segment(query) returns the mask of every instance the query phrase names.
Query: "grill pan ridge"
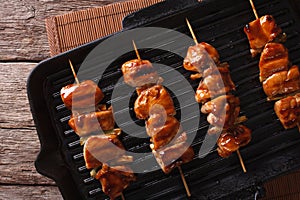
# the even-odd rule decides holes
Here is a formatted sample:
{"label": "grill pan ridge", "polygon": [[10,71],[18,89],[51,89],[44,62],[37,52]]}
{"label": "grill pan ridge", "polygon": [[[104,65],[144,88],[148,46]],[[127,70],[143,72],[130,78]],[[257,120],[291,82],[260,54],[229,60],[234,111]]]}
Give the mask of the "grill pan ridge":
{"label": "grill pan ridge", "polygon": [[[253,130],[253,138],[250,144],[241,150],[248,172],[243,175],[237,156],[233,155],[227,159],[223,159],[218,156],[215,150],[203,159],[196,159],[182,167],[189,185],[192,192],[192,199],[254,199],[254,193],[260,190],[263,182],[272,178],[300,167],[300,135],[296,129],[284,130],[275,115],[272,102],[267,102],[258,79],[258,58],[251,58],[247,39],[242,30],[243,26],[254,19],[250,5],[248,1],[232,0],[225,1],[208,0],[195,4],[193,0],[184,6],[170,7],[170,4],[159,4],[159,7],[152,6],[150,10],[144,9],[123,19],[124,30],[144,26],[153,26],[173,29],[189,35],[185,22],[185,17],[189,19],[199,40],[210,43],[219,51],[222,61],[227,61],[230,65],[231,76],[237,87],[237,95],[241,101],[241,114],[246,115],[249,119],[245,124]],[[72,60],[77,70],[87,55],[94,47],[106,38],[88,44],[41,62],[33,71],[28,79],[28,96],[33,116],[41,144],[41,151],[35,163],[37,170],[41,173],[55,180],[62,194],[65,199],[109,199],[102,192],[99,182],[90,177],[88,170],[84,166],[83,155],[78,136],[67,125],[71,112],[64,107],[59,94],[61,87],[74,82],[71,72],[67,63],[68,59]],[[126,199],[186,199],[184,189],[179,174],[176,170],[169,175],[164,175],[161,170],[148,173],[138,174],[138,181],[131,184],[125,192]],[[274,16],[278,24],[289,36],[285,45],[289,50],[290,60],[295,64],[300,64],[300,30],[299,1],[287,1],[273,0],[255,2],[259,15],[270,14]],[[115,81],[122,75],[119,69],[122,63],[134,57],[130,54],[119,58],[109,69],[103,77],[92,77],[106,94],[105,102],[110,103],[110,97]],[[189,80],[189,73],[182,68],[182,60],[174,55],[153,49],[143,49],[140,54],[152,62],[162,63],[172,67],[181,73]],[[137,140],[132,138],[124,133],[121,138],[127,150],[134,151],[146,151],[148,147],[148,141]],[[192,144],[197,153],[209,125],[202,116],[197,136]],[[163,10],[172,10],[168,15],[162,15]],[[190,81],[191,85],[196,88],[198,83]],[[149,160],[154,159],[151,155],[143,160]],[[135,17],[146,20],[139,22]]]}

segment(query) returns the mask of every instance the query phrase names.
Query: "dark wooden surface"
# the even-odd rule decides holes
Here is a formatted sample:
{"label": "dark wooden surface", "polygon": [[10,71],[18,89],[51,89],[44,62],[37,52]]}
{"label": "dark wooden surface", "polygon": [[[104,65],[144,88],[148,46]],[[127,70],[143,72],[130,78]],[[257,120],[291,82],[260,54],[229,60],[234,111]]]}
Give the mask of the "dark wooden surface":
{"label": "dark wooden surface", "polygon": [[[16,0],[6,1],[2,0],[0,10],[0,119],[0,199],[29,199],[33,200],[38,199],[62,199],[58,189],[53,181],[37,173],[34,166],[34,161],[39,151],[40,146],[30,111],[26,93],[26,80],[31,70],[36,66],[39,61],[49,57],[49,49],[45,27],[44,23],[44,19],[50,16],[62,14],[77,10],[100,6],[115,2],[114,0],[64,0],[60,1],[48,0],[31,1],[27,0]],[[291,175],[280,177],[266,184],[268,199],[281,200],[296,200],[300,199],[300,172],[296,172]]]}
{"label": "dark wooden surface", "polygon": [[32,118],[26,92],[26,84],[27,78],[31,70],[42,60],[50,56],[44,20],[48,17],[67,13],[73,11],[90,8],[97,6],[102,6],[122,0],[64,0],[60,1],[48,0],[16,0],[6,1],[2,0],[0,8],[0,113],[0,199],[6,200],[27,199],[33,200],[42,199],[62,199],[59,191],[54,182],[36,172],[34,165],[35,160],[40,148],[39,142]]}

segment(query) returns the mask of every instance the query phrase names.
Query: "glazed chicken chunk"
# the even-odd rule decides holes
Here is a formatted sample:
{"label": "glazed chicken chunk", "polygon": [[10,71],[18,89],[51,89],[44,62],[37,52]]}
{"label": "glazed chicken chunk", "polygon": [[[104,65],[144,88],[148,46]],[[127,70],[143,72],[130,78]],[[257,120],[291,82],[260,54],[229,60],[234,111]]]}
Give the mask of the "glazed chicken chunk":
{"label": "glazed chicken chunk", "polygon": [[221,134],[217,142],[218,146],[217,151],[220,156],[225,158],[229,156],[234,152],[238,150],[239,148],[247,145],[251,140],[251,135],[252,131],[250,129],[243,125],[238,125],[228,130],[224,130]]}
{"label": "glazed chicken chunk", "polygon": [[87,169],[91,169],[96,168],[102,166],[102,163],[109,163],[114,162],[115,164],[118,160],[122,160],[125,154],[124,147],[123,145],[116,135],[98,135],[96,136],[90,136],[85,143],[83,151],[85,163],[86,163],[86,167]]}
{"label": "glazed chicken chunk", "polygon": [[211,99],[216,97],[220,95],[224,95],[233,90],[235,90],[235,86],[231,78],[229,69],[227,63],[223,63],[222,67],[217,67],[213,70],[206,71],[202,81],[200,82],[198,87],[196,91],[195,98],[198,103],[204,103],[210,100]]}
{"label": "glazed chicken chunk", "polygon": [[219,55],[217,51],[214,47],[207,43],[203,42],[200,43],[189,47],[186,57],[185,57],[183,65],[186,70],[195,72],[200,73],[202,74],[204,70],[208,68],[212,65],[214,66],[219,64]]}
{"label": "glazed chicken chunk", "polygon": [[157,150],[152,151],[157,161],[164,173],[168,174],[169,173],[176,167],[181,165],[181,164],[190,162],[194,157],[194,152],[193,148],[188,145],[187,140],[187,136],[185,132],[183,132],[180,136],[175,139],[169,144]]}
{"label": "glazed chicken chunk", "polygon": [[278,97],[284,96],[286,95],[297,91],[300,90],[300,75],[299,71],[298,66],[295,65],[291,67],[289,71],[281,71],[274,74],[267,79],[263,82],[263,87],[264,91],[270,100],[274,99]]}
{"label": "glazed chicken chunk", "polygon": [[159,79],[159,77],[157,73],[152,64],[147,60],[143,60],[136,59],[128,61],[122,65],[122,70],[124,78],[124,82],[129,85],[133,87],[141,87],[147,85],[152,85],[157,83]]}
{"label": "glazed chicken chunk", "polygon": [[275,40],[275,39],[279,41],[284,41],[285,39],[284,35],[285,36],[282,32],[281,28],[277,25],[273,16],[269,15],[265,15],[251,22],[244,27],[244,31],[248,38],[250,46],[250,51],[253,57],[262,51],[262,50],[267,43]]}
{"label": "glazed chicken chunk", "polygon": [[151,137],[151,142],[153,143],[152,150],[156,150],[168,144],[176,135],[180,133],[180,124],[178,120],[175,117],[171,116],[167,116],[166,114],[162,113],[156,113],[149,116],[151,117],[147,120],[146,125],[146,130],[147,134]]}
{"label": "glazed chicken chunk", "polygon": [[92,133],[98,132],[108,131],[113,129],[115,124],[113,116],[112,110],[111,108],[107,110],[98,111],[85,114],[78,114],[78,115],[73,112],[69,121],[68,122],[69,126],[73,129],[78,136],[83,137],[88,135]]}
{"label": "glazed chicken chunk", "polygon": [[287,71],[288,69],[289,62],[288,51],[285,46],[279,43],[268,43],[265,47],[261,55],[259,63],[260,75],[260,81],[262,82],[275,73],[281,71]]}
{"label": "glazed chicken chunk", "polygon": [[294,96],[290,96],[283,99],[279,100],[275,103],[274,108],[275,112],[285,129],[289,129],[298,126],[300,132],[300,95],[299,93]]}
{"label": "glazed chicken chunk", "polygon": [[201,109],[201,113],[208,114],[207,119],[208,122],[212,125],[218,127],[222,127],[225,129],[232,127],[236,121],[240,111],[240,103],[239,98],[232,95],[222,95],[204,104]]}
{"label": "glazed chicken chunk", "polygon": [[173,101],[170,95],[166,89],[161,85],[155,85],[142,91],[136,100],[134,106],[134,110],[137,117],[137,118],[142,119],[146,119],[149,117],[150,113],[155,111],[152,109],[159,108],[157,109],[163,108],[164,112],[168,115],[175,115],[176,112]]}
{"label": "glazed chicken chunk", "polygon": [[101,90],[94,82],[90,80],[85,80],[87,81],[84,81],[79,84],[71,84],[66,86],[62,88],[60,92],[62,101],[64,102],[65,106],[69,109],[81,109],[93,107],[99,103],[104,97],[104,95]]}
{"label": "glazed chicken chunk", "polygon": [[129,186],[130,182],[132,182],[136,180],[136,178],[133,172],[129,167],[125,166],[119,166],[109,167],[108,165],[104,164],[102,167],[102,169],[98,171],[95,177],[95,178],[99,180],[102,186],[102,190],[105,194],[109,196],[111,200],[115,199],[121,195],[124,189],[125,189]]}

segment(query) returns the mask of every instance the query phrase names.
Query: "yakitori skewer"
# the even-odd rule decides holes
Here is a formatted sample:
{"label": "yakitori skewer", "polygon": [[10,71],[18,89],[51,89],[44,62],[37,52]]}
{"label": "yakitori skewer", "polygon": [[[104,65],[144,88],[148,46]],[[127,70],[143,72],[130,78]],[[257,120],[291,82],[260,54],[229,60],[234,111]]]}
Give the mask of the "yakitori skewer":
{"label": "yakitori skewer", "polygon": [[[235,146],[234,150],[236,151],[242,168],[245,173],[247,171],[243,160],[239,150],[240,147],[245,145],[250,142],[251,134],[251,130],[243,126],[237,124],[239,124],[247,119],[245,116],[238,117],[239,113],[239,99],[230,94],[230,91],[235,89],[234,83],[232,81],[228,70],[228,64],[220,64],[218,52],[210,45],[203,42],[199,44],[191,25],[186,18],[186,22],[190,31],[196,46],[202,45],[209,55],[214,61],[218,68],[220,74],[216,76],[211,75],[213,69],[209,69],[207,70],[201,67],[202,72],[198,70],[200,74],[203,74],[203,79],[202,83],[200,82],[199,86],[196,93],[196,100],[200,103],[204,103],[201,110],[204,113],[209,113],[214,112],[212,110],[205,112],[212,107],[207,104],[220,105],[215,103],[209,103],[212,102],[216,102],[226,99],[233,102],[228,105],[231,105],[233,112],[229,113],[229,117],[233,119],[228,124],[224,123],[223,132],[220,136],[218,143],[218,152],[220,156],[225,157],[231,154],[223,152],[228,150],[225,146],[227,145],[221,137],[227,137],[228,139],[228,134],[232,133],[232,135],[235,135],[234,138],[239,137],[235,133],[242,135],[247,135],[247,140],[242,142]],[[224,84],[225,90],[219,93],[217,92],[208,92],[207,98],[203,99],[204,96],[203,93],[197,99],[198,91],[202,89],[205,81],[207,78],[212,79],[220,79]],[[209,123],[219,129],[218,124],[213,124],[213,120],[209,120],[210,114],[209,114],[208,119]],[[186,69],[191,71],[195,71],[195,69],[191,69],[191,63],[189,63]],[[242,132],[238,131],[235,131],[235,129],[243,130]],[[210,99],[210,102],[206,102]],[[219,80],[214,80],[217,82]],[[225,65],[227,68],[224,68]],[[224,145],[224,147],[221,146]]]}
{"label": "yakitori skewer", "polygon": [[137,117],[138,118],[146,121],[146,132],[151,138],[152,143],[150,147],[154,156],[164,173],[168,174],[176,167],[178,168],[187,196],[190,198],[191,194],[180,165],[188,162],[192,160],[194,156],[194,152],[192,148],[188,146],[186,133],[181,128],[180,123],[174,116],[176,112],[172,98],[168,92],[159,82],[161,79],[152,65],[148,60],[142,60],[134,41],[132,41],[134,49],[136,53],[137,59],[128,61],[122,65],[122,70],[124,77],[124,82],[136,88],[138,95],[134,105],[134,110]]}
{"label": "yakitori skewer", "polygon": [[254,56],[259,53],[261,53],[259,64],[260,73],[259,78],[262,83],[263,89],[267,96],[267,100],[271,101],[278,100],[274,105],[274,109],[277,116],[285,129],[293,128],[297,126],[300,131],[300,102],[299,98],[300,92],[300,74],[299,67],[295,65],[292,65],[289,59],[288,49],[281,43],[286,41],[286,34],[282,32],[282,30],[276,23],[274,18],[270,15],[266,15],[259,18],[252,0],[249,0],[256,18],[256,19],[245,26],[244,31],[248,38],[252,55]]}
{"label": "yakitori skewer", "polygon": [[[122,191],[128,186],[130,182],[134,181],[135,177],[132,171],[125,163],[132,162],[132,157],[124,155],[124,151],[115,151],[114,146],[124,150],[124,146],[118,138],[121,129],[114,129],[115,122],[113,118],[112,109],[106,109],[106,106],[98,105],[104,96],[100,88],[91,80],[84,81],[80,83],[75,72],[72,62],[69,60],[70,66],[76,82],[76,84],[71,84],[66,86],[61,89],[61,96],[63,101],[67,108],[72,109],[72,116],[68,123],[70,126],[80,138],[81,141],[84,146],[83,151],[86,168],[91,170],[90,174],[101,182],[103,192],[113,200],[119,196],[124,200],[125,198]],[[91,112],[88,108],[92,108],[90,107],[98,109],[94,112]],[[102,130],[105,134],[99,134],[99,125]],[[101,155],[101,161],[96,158]],[[109,167],[110,163],[113,167]]]}
{"label": "yakitori skewer", "polygon": [[[180,173],[182,181],[184,185],[186,192],[186,193],[189,198],[191,195],[188,185],[184,176],[184,174],[180,165],[177,166],[177,167]],[[137,58],[140,60],[141,60],[141,58],[135,43],[133,39],[132,43],[133,42],[134,49],[136,53]]]}

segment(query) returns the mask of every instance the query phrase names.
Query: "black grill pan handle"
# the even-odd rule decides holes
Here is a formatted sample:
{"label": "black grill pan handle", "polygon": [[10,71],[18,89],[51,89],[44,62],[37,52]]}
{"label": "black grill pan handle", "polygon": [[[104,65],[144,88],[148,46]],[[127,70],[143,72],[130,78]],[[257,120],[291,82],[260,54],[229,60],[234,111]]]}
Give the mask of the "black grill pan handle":
{"label": "black grill pan handle", "polygon": [[144,25],[151,22],[161,18],[165,16],[173,14],[181,10],[183,10],[195,5],[195,4],[199,4],[199,0],[167,0],[162,2],[161,2],[148,7],[140,10],[129,15],[124,18],[122,23],[123,27],[123,29],[129,29]]}

